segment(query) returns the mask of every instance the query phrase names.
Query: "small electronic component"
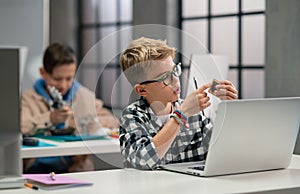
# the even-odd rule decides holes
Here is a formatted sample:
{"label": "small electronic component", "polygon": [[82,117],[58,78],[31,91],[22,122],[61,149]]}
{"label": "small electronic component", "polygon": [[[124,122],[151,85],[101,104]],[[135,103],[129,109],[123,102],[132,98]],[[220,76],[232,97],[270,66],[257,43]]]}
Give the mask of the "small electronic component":
{"label": "small electronic component", "polygon": [[215,95],[215,91],[217,90],[216,86],[221,82],[217,81],[219,80],[213,79],[210,89],[207,91],[209,92],[214,95]]}
{"label": "small electronic component", "polygon": [[65,101],[64,101],[60,92],[53,86],[48,86],[48,89],[51,96],[53,100],[52,108],[53,107],[55,109],[60,109],[65,105]]}

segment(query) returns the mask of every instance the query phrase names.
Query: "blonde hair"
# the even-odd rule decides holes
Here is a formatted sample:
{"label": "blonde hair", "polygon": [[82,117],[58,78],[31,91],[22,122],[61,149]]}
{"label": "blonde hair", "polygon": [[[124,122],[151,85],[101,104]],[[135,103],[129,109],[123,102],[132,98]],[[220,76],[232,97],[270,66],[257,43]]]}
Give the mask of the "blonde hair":
{"label": "blonde hair", "polygon": [[[170,56],[173,58],[175,58],[176,49],[168,46],[166,41],[147,38],[143,37],[132,41],[126,50],[121,54],[120,59],[120,64],[123,72],[128,71],[129,67],[131,74],[142,76],[146,75],[149,66],[152,61],[165,59]],[[130,83],[134,85],[139,82],[137,76],[130,76],[125,73],[126,76]]]}

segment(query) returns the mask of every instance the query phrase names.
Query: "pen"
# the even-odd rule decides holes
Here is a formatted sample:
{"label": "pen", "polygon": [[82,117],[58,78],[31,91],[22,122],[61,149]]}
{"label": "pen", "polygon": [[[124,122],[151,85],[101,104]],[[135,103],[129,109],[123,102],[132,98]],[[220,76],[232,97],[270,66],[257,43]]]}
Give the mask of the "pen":
{"label": "pen", "polygon": [[[197,88],[198,90],[198,86],[197,81],[195,77],[193,77],[196,90]],[[202,112],[203,116],[205,116],[203,109]]]}
{"label": "pen", "polygon": [[38,187],[27,182],[25,182],[24,185],[25,187],[30,188],[36,190],[38,190]]}

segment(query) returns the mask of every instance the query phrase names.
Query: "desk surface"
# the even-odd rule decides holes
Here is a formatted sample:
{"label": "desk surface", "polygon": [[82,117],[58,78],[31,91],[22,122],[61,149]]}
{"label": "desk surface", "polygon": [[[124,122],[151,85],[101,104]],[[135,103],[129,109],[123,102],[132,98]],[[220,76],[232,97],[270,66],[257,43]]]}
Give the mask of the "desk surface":
{"label": "desk surface", "polygon": [[88,154],[92,154],[115,153],[120,153],[120,150],[119,143],[118,139],[102,140],[89,140],[85,141],[65,142],[57,142],[44,139],[40,141],[43,141],[47,143],[54,144],[57,146],[51,147],[44,147],[22,148],[21,151],[21,158],[43,157],[48,156],[74,155]]}
{"label": "desk surface", "polygon": [[[243,174],[205,178],[165,171],[143,171],[131,169],[124,169],[90,172],[67,174],[65,175],[68,176],[89,181],[94,183],[94,185],[89,187],[81,187],[64,189],[55,191],[56,194],[64,193],[77,194],[87,193],[91,194],[98,193],[124,194],[131,193],[129,194],[141,193],[145,194],[162,193],[178,194],[193,193],[242,193],[280,190],[285,189],[300,188],[300,156],[294,155],[291,163],[288,169]],[[34,193],[49,193],[52,191],[46,191],[40,190],[36,191],[28,188],[21,188],[23,189],[4,190],[0,190],[0,194],[4,193],[7,194],[13,193],[17,194]]]}

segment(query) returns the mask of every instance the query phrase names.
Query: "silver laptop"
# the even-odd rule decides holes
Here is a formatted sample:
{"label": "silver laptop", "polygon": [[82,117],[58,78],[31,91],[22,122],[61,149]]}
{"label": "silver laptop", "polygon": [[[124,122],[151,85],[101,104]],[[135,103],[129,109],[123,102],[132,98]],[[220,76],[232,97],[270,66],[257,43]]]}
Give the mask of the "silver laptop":
{"label": "silver laptop", "polygon": [[212,176],[261,171],[286,168],[290,163],[295,145],[300,124],[300,96],[293,98],[280,98],[258,99],[248,100],[222,101],[219,105],[210,142],[209,150],[207,155],[206,162],[195,162],[172,164],[162,166],[163,169],[178,172],[201,176]]}

